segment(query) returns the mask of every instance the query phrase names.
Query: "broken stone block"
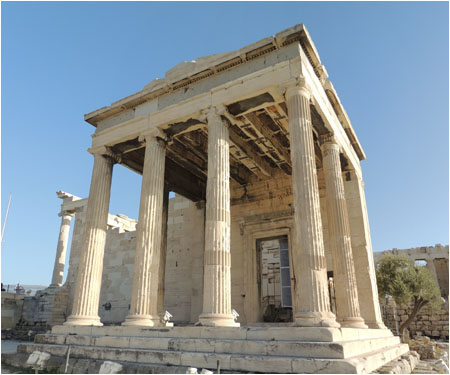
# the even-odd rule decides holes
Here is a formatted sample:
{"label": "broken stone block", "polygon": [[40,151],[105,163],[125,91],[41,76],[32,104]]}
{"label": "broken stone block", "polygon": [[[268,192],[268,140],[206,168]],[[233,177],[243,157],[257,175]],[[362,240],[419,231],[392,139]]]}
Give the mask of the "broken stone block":
{"label": "broken stone block", "polygon": [[50,358],[51,356],[49,353],[37,351],[34,351],[29,357],[26,363],[26,365],[31,367],[36,370],[43,370],[46,363]]}
{"label": "broken stone block", "polygon": [[121,364],[109,361],[105,361],[101,366],[99,372],[99,374],[117,374],[121,372],[123,368],[123,367]]}

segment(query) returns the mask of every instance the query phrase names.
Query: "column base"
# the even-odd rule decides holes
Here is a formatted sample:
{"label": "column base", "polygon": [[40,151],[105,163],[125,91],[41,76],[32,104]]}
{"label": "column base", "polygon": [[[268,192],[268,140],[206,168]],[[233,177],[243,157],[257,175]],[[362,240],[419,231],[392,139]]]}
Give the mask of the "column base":
{"label": "column base", "polygon": [[341,325],[341,327],[349,328],[353,328],[368,329],[368,326],[364,323],[364,319],[360,317],[347,317],[340,320],[339,318],[339,322]]}
{"label": "column base", "polygon": [[383,322],[372,322],[366,321],[367,326],[372,329],[388,329]]}
{"label": "column base", "polygon": [[202,326],[221,327],[240,327],[240,323],[235,322],[233,314],[220,314],[206,313],[202,313],[199,317],[199,322]]}
{"label": "column base", "polygon": [[335,315],[330,312],[297,312],[294,316],[294,325],[298,326],[309,327],[321,327],[340,328],[340,323],[336,322]]}
{"label": "column base", "polygon": [[161,321],[160,317],[157,315],[141,315],[135,314],[137,315],[128,315],[125,320],[121,325],[124,326],[141,326],[145,327],[158,326],[163,326],[167,325],[165,323]]}
{"label": "column base", "polygon": [[63,323],[63,325],[70,326],[103,326],[103,325],[100,321],[100,317],[98,316],[86,316],[70,315],[67,319],[67,321]]}

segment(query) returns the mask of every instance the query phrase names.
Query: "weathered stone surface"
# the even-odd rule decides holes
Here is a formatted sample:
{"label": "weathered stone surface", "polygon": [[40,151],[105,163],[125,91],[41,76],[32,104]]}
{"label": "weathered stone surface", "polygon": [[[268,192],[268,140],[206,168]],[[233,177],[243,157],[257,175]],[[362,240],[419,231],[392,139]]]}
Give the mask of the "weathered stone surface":
{"label": "weathered stone surface", "polygon": [[233,319],[231,304],[231,275],[230,230],[230,172],[229,149],[229,138],[228,127],[222,121],[217,109],[212,107],[207,114],[208,126],[208,177],[206,197],[205,238],[204,271],[203,306],[203,311],[199,318],[201,324],[207,326],[240,326]]}
{"label": "weathered stone surface", "polygon": [[109,361],[104,361],[99,370],[99,374],[114,374],[121,373],[123,366],[120,364],[115,362]]}
{"label": "weathered stone surface", "polygon": [[335,289],[337,312],[337,317],[342,326],[353,328],[367,328],[360,314],[357,288],[351,243],[349,222],[340,162],[339,147],[334,136],[328,134],[321,137],[323,156],[324,172],[326,184],[326,191],[328,219],[328,230],[330,245],[332,249],[334,270]]}
{"label": "weathered stone surface", "polygon": [[289,124],[292,146],[291,150],[293,170],[293,193],[294,217],[297,236],[296,241],[299,247],[292,250],[296,257],[295,265],[298,269],[294,271],[303,287],[297,289],[297,294],[293,298],[297,300],[296,306],[299,310],[294,312],[294,318],[297,325],[304,326],[313,326],[338,327],[334,314],[330,311],[322,228],[313,138],[311,124],[309,102],[310,94],[304,83],[300,86],[288,89],[286,94],[289,116]]}
{"label": "weathered stone surface", "polygon": [[77,325],[101,325],[98,315],[98,307],[100,296],[104,248],[106,237],[106,231],[112,174],[114,160],[114,156],[107,150],[105,155],[101,152],[94,154],[94,165],[88,204],[87,208],[83,247],[79,264],[73,300],[72,313],[64,324]]}
{"label": "weathered stone surface", "polygon": [[[309,373],[344,373],[369,372],[398,356],[408,352],[408,345],[400,344],[397,337],[381,337],[377,339],[359,339],[351,341],[321,342],[316,341],[288,340],[277,342],[246,339],[200,339],[170,338],[183,328],[152,329],[144,328],[135,331],[136,337],[131,339],[124,336],[106,338],[91,336],[93,332],[98,335],[101,331],[110,332],[112,328],[124,330],[128,328],[140,328],[138,327],[91,327],[96,330],[85,336],[70,335],[44,335],[40,338],[41,343],[23,345],[19,347],[19,352],[27,352],[36,350],[45,351],[58,356],[64,356],[67,351],[68,344],[72,346],[71,358],[83,358],[144,363],[167,364],[178,366],[185,366],[215,370],[219,367],[224,370],[288,373],[292,372]],[[151,340],[146,339],[148,348],[139,348],[138,340],[143,339],[141,335],[158,334],[166,337],[155,337]],[[89,327],[62,326],[63,330],[80,331]],[[168,349],[155,349],[158,345],[158,340],[168,345]],[[64,337],[64,344],[54,344],[56,336]],[[360,331],[367,336],[367,332],[377,332],[381,330],[353,329],[355,331]],[[193,327],[199,331],[214,330],[214,328],[202,327]],[[299,327],[293,327],[300,332],[305,329]],[[289,331],[293,328],[285,327],[283,331]]]}
{"label": "weathered stone surface", "polygon": [[145,136],[146,146],[139,215],[139,224],[137,232],[136,249],[133,277],[132,293],[130,307],[130,312],[123,325],[149,326],[156,326],[164,324],[158,314],[159,266],[160,262],[162,217],[164,186],[165,150],[166,140],[161,138],[162,134],[153,132]]}

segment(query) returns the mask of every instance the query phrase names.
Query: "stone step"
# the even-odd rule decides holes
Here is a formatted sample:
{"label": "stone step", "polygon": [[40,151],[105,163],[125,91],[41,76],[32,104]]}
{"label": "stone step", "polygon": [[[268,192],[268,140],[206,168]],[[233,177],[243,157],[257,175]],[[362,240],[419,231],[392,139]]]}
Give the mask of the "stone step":
{"label": "stone step", "polygon": [[[200,368],[216,369],[219,363],[221,369],[225,370],[270,373],[359,373],[372,371],[393,359],[407,352],[410,348],[405,344],[398,344],[363,355],[347,359],[316,359],[285,356],[251,355],[180,351],[140,349],[131,349],[123,348],[119,350],[117,348],[71,345],[70,356],[76,358],[86,358],[104,360],[158,364],[177,366],[190,366]],[[19,352],[31,353],[36,350],[46,352],[56,356],[65,356],[70,345],[44,344],[36,344],[21,344],[18,348]]]}
{"label": "stone step", "polygon": [[93,326],[65,326],[61,325],[52,327],[52,334],[103,336],[150,337],[155,338],[159,337],[170,338],[195,338],[216,339],[214,338],[241,340],[306,341],[311,342],[331,342],[360,340],[389,337],[393,337],[391,331],[387,329],[366,329],[344,328],[308,327],[298,327],[294,326],[276,327],[266,328],[268,327],[202,327],[196,326],[176,327],[143,327],[121,326],[105,326],[101,327]]}
{"label": "stone step", "polygon": [[282,356],[310,357],[315,358],[331,358],[342,359],[371,352],[398,344],[400,342],[398,337],[376,338],[357,341],[347,341],[334,343],[324,342],[291,341],[247,340],[196,338],[180,338],[160,337],[156,338],[142,337],[103,336],[67,335],[44,334],[35,337],[35,343],[48,344],[90,346],[117,348],[127,348],[161,350],[230,354]]}

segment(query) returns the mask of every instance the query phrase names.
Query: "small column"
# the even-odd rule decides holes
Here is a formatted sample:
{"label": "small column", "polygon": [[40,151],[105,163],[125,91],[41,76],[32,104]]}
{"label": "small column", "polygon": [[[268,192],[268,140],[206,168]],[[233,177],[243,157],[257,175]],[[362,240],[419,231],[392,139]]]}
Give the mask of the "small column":
{"label": "small column", "polygon": [[64,270],[65,266],[65,262],[68,240],[70,229],[71,220],[74,214],[64,211],[57,215],[62,217],[58,242],[53,272],[52,280],[50,286],[56,287],[62,285]]}
{"label": "small column", "polygon": [[165,159],[166,142],[165,135],[157,129],[143,136],[146,142],[144,165],[143,170],[139,216],[137,227],[136,252],[135,258],[130,311],[122,325],[129,326],[158,326],[162,325],[158,312],[158,297],[159,271],[161,248],[161,239],[164,181]]}
{"label": "small column", "polygon": [[311,118],[309,104],[310,94],[302,77],[299,87],[288,88],[286,94],[289,122],[292,168],[294,220],[296,239],[297,248],[293,249],[294,265],[294,273],[298,278],[296,282],[296,303],[294,303],[298,310],[294,314],[295,324],[299,326],[310,326],[339,327],[334,315],[330,310],[322,227],[319,198],[317,175]]}
{"label": "small column", "polygon": [[112,153],[109,149],[104,148],[99,152],[94,154],[94,164],[85,221],[85,228],[83,238],[83,245],[76,279],[73,304],[72,313],[68,318],[64,325],[92,325],[101,326],[102,324],[98,315],[98,311],[103,265],[103,259],[107,227],[107,222],[109,206],[113,164],[119,161],[118,157]]}
{"label": "small column", "polygon": [[328,221],[328,231],[333,260],[337,315],[337,318],[341,326],[353,328],[367,328],[360,314],[356,279],[352,251],[349,222],[345,197],[340,161],[339,146],[331,133],[320,137],[320,141],[322,146],[323,166],[326,188],[327,213]]}
{"label": "small column", "polygon": [[231,303],[231,277],[230,230],[230,188],[229,181],[230,177],[229,156],[229,129],[223,122],[214,106],[207,114],[208,126],[208,168],[206,200],[205,243],[204,268],[203,311],[199,318],[200,323],[205,326],[219,326],[238,327],[240,323],[236,323],[232,314]]}

